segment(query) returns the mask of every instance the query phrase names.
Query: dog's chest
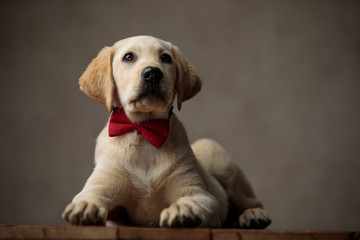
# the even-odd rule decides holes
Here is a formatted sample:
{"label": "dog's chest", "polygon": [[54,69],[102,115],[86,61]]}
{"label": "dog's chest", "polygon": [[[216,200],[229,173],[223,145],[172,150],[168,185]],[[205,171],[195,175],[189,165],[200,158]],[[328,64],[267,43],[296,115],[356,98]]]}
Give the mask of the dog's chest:
{"label": "dog's chest", "polygon": [[140,191],[147,195],[151,193],[162,185],[171,171],[172,163],[173,162],[169,161],[170,158],[167,153],[161,150],[155,149],[157,150],[151,149],[154,147],[149,144],[144,143],[142,148],[137,150],[133,152],[133,156],[129,158],[129,160],[124,166],[125,169],[134,187]]}
{"label": "dog's chest", "polygon": [[[158,224],[160,213],[169,203],[165,202],[165,197],[168,178],[172,173],[174,168],[173,162],[168,160],[172,158],[170,157],[168,152],[161,149],[156,149],[145,140],[137,139],[140,146],[130,147],[128,150],[126,159],[123,162],[123,169],[128,177],[131,185],[125,195],[119,196],[119,204],[124,206],[127,210],[131,219],[137,224],[146,225]],[[142,138],[137,135],[130,136]]]}

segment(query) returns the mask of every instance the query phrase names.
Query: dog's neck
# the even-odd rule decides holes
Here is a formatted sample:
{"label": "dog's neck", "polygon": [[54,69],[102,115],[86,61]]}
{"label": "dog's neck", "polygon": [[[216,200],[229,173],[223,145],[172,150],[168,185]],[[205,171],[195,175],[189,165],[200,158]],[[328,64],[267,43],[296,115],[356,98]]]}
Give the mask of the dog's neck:
{"label": "dog's neck", "polygon": [[129,112],[125,111],[126,116],[128,117],[131,122],[136,123],[140,123],[147,122],[151,120],[160,119],[170,119],[171,116],[173,112],[173,108],[171,105],[170,108],[166,110],[166,111],[162,113],[156,112]]}

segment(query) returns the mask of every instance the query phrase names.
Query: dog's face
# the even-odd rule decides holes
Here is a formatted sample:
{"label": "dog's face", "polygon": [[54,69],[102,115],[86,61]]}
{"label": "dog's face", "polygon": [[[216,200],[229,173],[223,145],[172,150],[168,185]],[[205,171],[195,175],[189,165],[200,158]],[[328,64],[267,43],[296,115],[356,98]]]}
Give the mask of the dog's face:
{"label": "dog's face", "polygon": [[181,107],[181,103],[195,95],[201,89],[201,81],[198,75],[194,69],[182,55],[177,48],[170,43],[153,37],[145,36],[139,36],[121,40],[110,47],[104,48],[90,64],[80,79],[80,88],[92,98],[106,105],[110,112],[113,105],[119,106],[123,107],[128,117],[134,122],[139,122],[157,118],[166,118],[173,103],[175,96],[177,96],[177,103],[179,110]]}
{"label": "dog's face", "polygon": [[174,98],[174,93],[176,77],[176,65],[171,46],[169,43],[153,38],[147,38],[139,37],[137,38],[125,39],[115,44],[116,48],[115,54],[113,60],[113,75],[121,105],[127,113],[139,112],[144,113],[152,112],[158,115],[168,111],[171,104]]}

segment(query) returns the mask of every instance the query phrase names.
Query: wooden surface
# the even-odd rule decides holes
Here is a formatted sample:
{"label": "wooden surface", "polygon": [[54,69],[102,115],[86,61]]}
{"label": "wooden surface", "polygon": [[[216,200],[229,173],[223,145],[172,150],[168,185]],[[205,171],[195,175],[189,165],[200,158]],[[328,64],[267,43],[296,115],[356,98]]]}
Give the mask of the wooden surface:
{"label": "wooden surface", "polygon": [[0,239],[89,239],[119,239],[130,240],[134,239],[154,240],[158,239],[163,240],[167,239],[178,240],[255,240],[263,239],[270,240],[295,240],[299,239],[320,240],[360,240],[360,234],[353,232],[331,231],[295,231],[273,230],[250,230],[228,229],[211,229],[207,228],[185,229],[148,228],[142,228],[122,226],[118,227],[85,227],[63,226],[18,226],[0,225]]}

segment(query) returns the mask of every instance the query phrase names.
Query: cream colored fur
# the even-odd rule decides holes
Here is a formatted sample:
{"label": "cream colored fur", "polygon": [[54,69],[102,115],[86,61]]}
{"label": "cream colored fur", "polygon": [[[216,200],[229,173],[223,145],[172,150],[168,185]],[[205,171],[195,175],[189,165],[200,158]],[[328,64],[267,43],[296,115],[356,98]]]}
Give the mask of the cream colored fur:
{"label": "cream colored fur", "polygon": [[[248,182],[228,153],[214,141],[207,139],[200,140],[190,146],[184,127],[173,113],[170,118],[170,131],[168,139],[160,149],[155,148],[140,135],[135,132],[116,137],[108,137],[108,123],[98,136],[95,154],[95,168],[82,190],[66,208],[62,216],[65,220],[74,225],[105,224],[121,223],[118,219],[124,215],[114,217],[111,213],[120,206],[131,224],[143,226],[180,227],[192,227],[196,226],[219,227],[223,226],[228,218],[229,201],[237,215],[238,225],[243,228],[258,227],[266,227],[270,221],[260,202],[256,199]],[[80,79],[80,88],[93,99],[104,104],[111,112],[113,105],[122,107],[129,118],[134,122],[142,122],[154,119],[167,119],[173,102],[177,99],[177,108],[181,108],[183,102],[194,96],[201,89],[201,81],[197,73],[175,46],[159,39],[147,36],[140,36],[122,40],[109,47],[104,48],[90,64]],[[144,94],[144,84],[140,77],[142,70],[149,66],[157,67],[164,73],[159,88],[160,95],[151,93]],[[160,57],[164,54],[170,55],[171,63],[163,62]],[[133,61],[124,61],[124,56],[129,53],[134,55]]]}

